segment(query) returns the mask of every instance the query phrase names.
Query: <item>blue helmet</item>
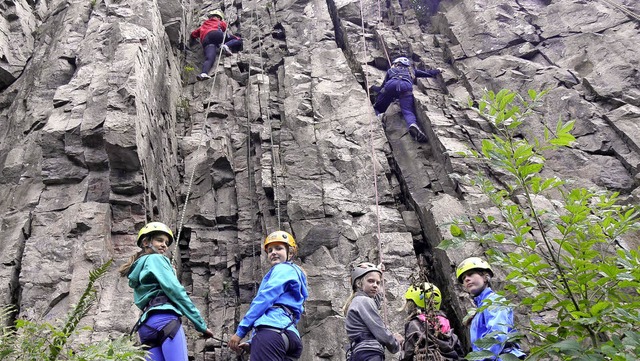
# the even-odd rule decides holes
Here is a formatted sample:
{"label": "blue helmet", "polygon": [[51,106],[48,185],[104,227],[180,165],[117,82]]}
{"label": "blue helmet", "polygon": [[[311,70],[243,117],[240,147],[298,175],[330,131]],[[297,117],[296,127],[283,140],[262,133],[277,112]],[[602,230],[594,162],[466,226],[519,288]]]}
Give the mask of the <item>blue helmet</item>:
{"label": "blue helmet", "polygon": [[403,65],[409,67],[411,63],[409,59],[405,57],[397,57],[393,62],[393,64],[397,64],[399,63]]}

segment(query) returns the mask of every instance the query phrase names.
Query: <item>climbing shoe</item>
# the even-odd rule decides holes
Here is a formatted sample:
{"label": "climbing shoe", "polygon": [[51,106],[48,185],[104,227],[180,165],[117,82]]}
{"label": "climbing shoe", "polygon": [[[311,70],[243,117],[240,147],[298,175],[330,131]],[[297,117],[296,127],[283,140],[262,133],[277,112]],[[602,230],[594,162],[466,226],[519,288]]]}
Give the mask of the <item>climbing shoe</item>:
{"label": "climbing shoe", "polygon": [[425,143],[428,141],[426,136],[419,128],[416,124],[412,124],[409,128],[409,134],[417,141],[421,143]]}
{"label": "climbing shoe", "polygon": [[226,55],[232,55],[233,53],[230,49],[226,44],[223,44],[222,47],[222,49]]}
{"label": "climbing shoe", "polygon": [[212,78],[208,75],[209,74],[203,72],[203,73],[200,74],[196,76],[196,77],[198,81],[201,81]]}

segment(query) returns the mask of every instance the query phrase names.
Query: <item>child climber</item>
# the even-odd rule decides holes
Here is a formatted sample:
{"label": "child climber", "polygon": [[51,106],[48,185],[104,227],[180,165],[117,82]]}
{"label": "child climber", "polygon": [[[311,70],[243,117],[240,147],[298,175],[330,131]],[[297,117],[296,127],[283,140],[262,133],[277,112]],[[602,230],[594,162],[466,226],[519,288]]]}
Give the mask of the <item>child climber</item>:
{"label": "child climber", "polygon": [[379,91],[374,107],[377,116],[384,113],[395,99],[399,100],[400,107],[410,134],[414,139],[420,142],[427,142],[427,137],[419,127],[416,122],[415,109],[413,91],[413,85],[417,77],[433,77],[441,73],[442,69],[427,70],[425,71],[413,68],[409,59],[405,57],[399,57],[393,61],[391,68],[387,72],[385,78],[381,86],[372,88]]}
{"label": "child climber", "polygon": [[401,335],[397,333],[393,334],[386,328],[378,310],[381,297],[380,289],[382,273],[374,264],[366,262],[358,265],[351,273],[352,293],[345,304],[343,310],[346,318],[345,322],[346,332],[350,342],[349,355],[348,361],[381,361],[385,359],[384,350],[385,346],[391,353],[397,353],[400,349],[403,340]]}
{"label": "child climber", "polygon": [[[277,361],[294,360],[299,358],[303,348],[298,330],[296,326],[304,309],[303,304],[308,296],[306,275],[301,268],[291,262],[291,258],[297,253],[297,245],[291,234],[283,231],[277,231],[270,234],[264,241],[264,249],[272,266],[262,280],[257,293],[244,317],[240,322],[235,333],[230,339],[228,344],[231,349],[239,353],[250,349],[250,361]],[[240,343],[242,339],[254,328],[253,336],[249,342]]]}
{"label": "child climber", "polygon": [[205,59],[202,68],[202,73],[196,76],[197,80],[203,80],[210,79],[209,72],[215,62],[219,47],[222,46],[222,50],[228,55],[232,54],[231,49],[242,46],[242,40],[237,36],[231,35],[227,30],[228,25],[224,20],[224,15],[222,11],[218,10],[214,10],[208,13],[208,19],[198,28],[191,32],[189,45],[193,46],[199,37],[203,50]]}
{"label": "child climber", "polygon": [[[490,281],[494,274],[489,263],[479,257],[471,257],[461,261],[456,270],[456,277],[468,293],[473,297],[476,307],[480,308],[486,305],[485,309],[473,316],[470,328],[470,335],[473,351],[487,350],[494,354],[494,357],[486,358],[485,361],[492,360],[501,361],[500,355],[511,354],[520,359],[525,359],[526,354],[521,351],[518,343],[507,341],[509,334],[515,332],[512,309],[501,304],[500,296],[491,289]],[[495,339],[495,344],[489,347],[481,347],[476,344],[477,341],[486,337],[491,337]]]}
{"label": "child climber", "polygon": [[134,302],[143,312],[135,327],[138,331],[141,343],[149,347],[148,361],[188,361],[186,338],[181,322],[181,316],[185,315],[188,319],[192,321],[197,331],[202,332],[206,338],[214,337],[212,331],[208,329],[203,319],[177,278],[169,260],[165,255],[169,247],[174,241],[173,233],[165,224],[158,222],[150,222],[138,232],[137,245],[142,249],[130,258],[119,270],[121,276],[128,278],[130,287],[134,289]]}
{"label": "child climber", "polygon": [[[400,361],[413,361],[436,360],[450,361],[463,360],[464,352],[458,338],[453,332],[449,321],[440,309],[442,297],[439,288],[426,281],[419,287],[410,286],[405,294],[405,304],[399,311],[405,310],[410,316],[405,324],[405,342],[403,346],[403,356]],[[436,357],[436,352],[441,357]]]}

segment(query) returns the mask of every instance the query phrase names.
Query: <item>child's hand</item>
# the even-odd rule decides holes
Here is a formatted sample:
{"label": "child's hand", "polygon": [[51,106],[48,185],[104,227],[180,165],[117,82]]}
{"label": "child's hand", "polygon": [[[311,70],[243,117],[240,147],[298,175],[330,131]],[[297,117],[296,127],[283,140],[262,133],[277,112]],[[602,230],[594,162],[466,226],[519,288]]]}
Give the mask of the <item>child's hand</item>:
{"label": "child's hand", "polygon": [[393,335],[396,340],[400,346],[401,347],[403,346],[404,340],[403,336],[398,333],[394,333]]}

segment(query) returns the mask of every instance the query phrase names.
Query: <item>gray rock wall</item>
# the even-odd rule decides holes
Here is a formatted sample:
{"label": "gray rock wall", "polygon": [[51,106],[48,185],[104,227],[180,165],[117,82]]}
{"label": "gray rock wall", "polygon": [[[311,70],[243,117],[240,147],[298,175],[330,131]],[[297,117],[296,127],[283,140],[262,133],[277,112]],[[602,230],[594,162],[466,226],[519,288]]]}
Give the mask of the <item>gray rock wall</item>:
{"label": "gray rock wall", "polygon": [[[491,135],[487,123],[459,105],[482,95],[483,89],[551,89],[541,121],[528,124],[525,136],[539,135],[559,118],[577,120],[578,146],[551,157],[545,171],[574,179],[577,185],[618,190],[627,202],[637,202],[640,158],[638,51],[638,19],[603,2],[555,1],[442,1],[434,18],[417,15],[405,1],[365,2],[345,1],[220,2],[234,32],[242,33],[244,50],[231,56],[222,56],[214,80],[195,82],[202,60],[200,45],[182,53],[175,47],[213,5],[197,3],[183,10],[178,2],[104,1],[32,3],[6,0],[0,4],[0,222],[3,265],[0,286],[3,302],[17,305],[22,316],[60,318],[79,296],[91,268],[111,257],[120,265],[135,251],[136,230],[149,220],[160,220],[175,228],[184,223],[174,256],[183,283],[219,338],[231,336],[268,268],[260,247],[265,234],[280,228],[292,232],[300,247],[299,261],[309,277],[310,297],[301,324],[305,360],[343,360],[345,339],[341,308],[349,293],[349,266],[364,260],[385,263],[386,313],[393,331],[402,331],[403,316],[395,311],[419,263],[444,293],[444,307],[464,340],[460,319],[468,302],[454,280],[453,267],[465,257],[483,251],[474,247],[447,253],[433,249],[447,234],[447,223],[461,215],[493,212],[478,190],[458,183],[456,177],[478,171],[478,165],[455,154]],[[414,88],[418,118],[429,139],[429,146],[411,140],[396,104],[387,111],[383,125],[375,117],[366,92],[368,85],[381,83],[389,56],[409,55],[422,68],[444,67],[443,77],[420,80]],[[114,271],[102,281],[100,301],[86,323],[94,328],[93,340],[128,331],[138,315],[128,285]],[[190,328],[190,352],[195,359],[233,359],[231,354],[212,341],[205,342]],[[619,1],[634,15],[640,10],[633,0]],[[638,246],[637,234],[624,240]]]}

